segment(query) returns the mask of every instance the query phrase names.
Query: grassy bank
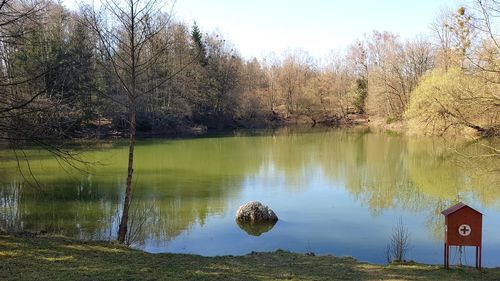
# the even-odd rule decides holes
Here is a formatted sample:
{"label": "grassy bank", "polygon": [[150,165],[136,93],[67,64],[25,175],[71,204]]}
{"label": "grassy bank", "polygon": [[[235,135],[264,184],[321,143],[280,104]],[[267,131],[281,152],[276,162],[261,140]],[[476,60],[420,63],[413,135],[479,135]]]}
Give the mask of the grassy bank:
{"label": "grassy bank", "polygon": [[169,254],[151,254],[103,242],[83,242],[61,237],[26,237],[1,235],[0,240],[0,280],[500,280],[500,269],[486,269],[481,271],[465,268],[444,270],[439,267],[419,264],[382,266],[358,262],[352,258],[342,258],[330,256],[308,256],[281,251],[270,253],[254,253],[244,256],[204,257],[193,255]]}

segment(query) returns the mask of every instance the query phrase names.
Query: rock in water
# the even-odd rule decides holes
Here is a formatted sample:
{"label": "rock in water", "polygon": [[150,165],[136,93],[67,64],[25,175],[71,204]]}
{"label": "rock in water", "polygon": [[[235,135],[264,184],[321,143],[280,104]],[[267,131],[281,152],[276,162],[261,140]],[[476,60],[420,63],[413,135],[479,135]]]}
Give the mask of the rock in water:
{"label": "rock in water", "polygon": [[236,220],[240,222],[250,222],[254,223],[267,222],[275,222],[279,219],[274,212],[267,206],[265,206],[259,202],[254,201],[245,204],[239,207],[236,214]]}

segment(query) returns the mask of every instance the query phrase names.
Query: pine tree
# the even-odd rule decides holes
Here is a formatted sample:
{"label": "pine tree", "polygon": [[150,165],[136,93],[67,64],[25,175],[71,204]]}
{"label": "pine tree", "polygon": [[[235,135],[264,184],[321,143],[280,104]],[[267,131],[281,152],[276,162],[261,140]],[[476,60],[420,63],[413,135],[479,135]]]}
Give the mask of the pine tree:
{"label": "pine tree", "polygon": [[207,63],[206,50],[205,45],[203,41],[203,35],[199,29],[195,21],[192,28],[191,36],[196,48],[197,55],[199,60],[199,62],[202,66],[206,66],[208,62]]}

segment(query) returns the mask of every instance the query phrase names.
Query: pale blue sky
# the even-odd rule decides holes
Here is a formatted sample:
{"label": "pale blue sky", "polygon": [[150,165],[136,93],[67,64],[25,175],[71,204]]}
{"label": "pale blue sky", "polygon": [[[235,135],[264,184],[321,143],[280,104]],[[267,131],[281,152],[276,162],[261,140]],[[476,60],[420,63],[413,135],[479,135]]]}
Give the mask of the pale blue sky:
{"label": "pale blue sky", "polygon": [[[175,18],[190,25],[196,20],[202,31],[207,32],[217,30],[228,40],[232,42],[244,57],[260,57],[271,52],[279,54],[289,48],[301,48],[307,51],[313,56],[320,57],[326,56],[331,50],[338,50],[346,47],[357,38],[362,38],[364,34],[369,34],[373,30],[386,30],[398,34],[403,38],[410,38],[419,34],[424,35],[429,33],[429,25],[434,19],[438,11],[444,7],[456,7],[463,1],[457,0],[300,0],[177,0],[174,10]],[[69,7],[75,7],[74,0],[64,0],[65,5]]]}

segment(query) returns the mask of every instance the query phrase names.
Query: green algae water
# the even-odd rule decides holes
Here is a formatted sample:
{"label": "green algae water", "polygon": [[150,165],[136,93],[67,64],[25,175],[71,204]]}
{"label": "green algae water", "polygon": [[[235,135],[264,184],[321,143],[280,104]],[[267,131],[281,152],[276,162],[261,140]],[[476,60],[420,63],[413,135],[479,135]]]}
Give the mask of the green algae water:
{"label": "green algae water", "polygon": [[[492,157],[488,146],[498,145],[498,139],[480,143],[420,137],[409,137],[363,130],[303,130],[282,129],[270,132],[239,133],[228,136],[170,140],[158,139],[144,140],[137,143],[129,241],[132,246],[150,252],[169,252],[208,255],[237,255],[257,251],[273,251],[277,249],[354,257],[360,260],[378,263],[386,262],[385,251],[392,230],[400,218],[409,229],[412,246],[407,259],[430,263],[441,263],[443,252],[443,219],[440,211],[459,201],[464,201],[484,213],[483,262],[485,266],[500,266],[500,163],[498,157]],[[79,170],[58,161],[48,153],[35,149],[25,150],[31,161],[17,161],[11,150],[0,152],[0,229],[12,231],[43,231],[89,240],[113,240],[116,236],[125,183],[128,148],[125,142],[104,142],[79,154],[89,165],[78,164]],[[255,199],[273,208],[279,219],[276,225],[239,226],[233,216],[240,205]],[[470,264],[474,263],[474,252],[465,250],[461,261]],[[459,254],[452,251],[451,262],[458,262]]]}

